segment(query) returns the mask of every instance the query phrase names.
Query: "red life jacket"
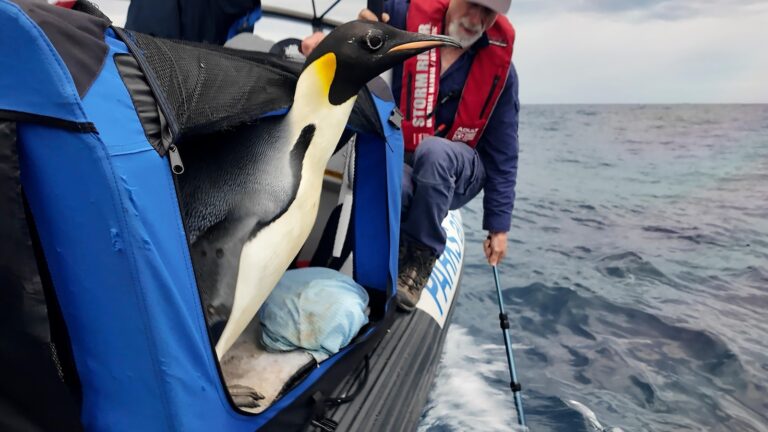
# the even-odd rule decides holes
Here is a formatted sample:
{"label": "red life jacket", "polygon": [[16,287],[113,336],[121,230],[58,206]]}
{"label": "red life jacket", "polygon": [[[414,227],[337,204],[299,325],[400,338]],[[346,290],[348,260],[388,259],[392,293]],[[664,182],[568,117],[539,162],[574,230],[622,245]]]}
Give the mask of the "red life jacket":
{"label": "red life jacket", "polygon": [[[450,140],[464,142],[473,147],[477,144],[494,109],[507,80],[512,56],[515,32],[509,20],[499,14],[494,24],[486,32],[490,44],[478,50],[471,66],[467,81],[463,89],[456,115],[449,131],[444,136]],[[404,62],[400,103],[400,109],[403,114],[402,129],[406,151],[414,151],[423,138],[435,134],[436,109],[438,96],[440,72],[440,56],[437,48],[408,59]],[[426,34],[442,34],[445,15],[450,0],[411,0],[406,19],[406,30]]]}

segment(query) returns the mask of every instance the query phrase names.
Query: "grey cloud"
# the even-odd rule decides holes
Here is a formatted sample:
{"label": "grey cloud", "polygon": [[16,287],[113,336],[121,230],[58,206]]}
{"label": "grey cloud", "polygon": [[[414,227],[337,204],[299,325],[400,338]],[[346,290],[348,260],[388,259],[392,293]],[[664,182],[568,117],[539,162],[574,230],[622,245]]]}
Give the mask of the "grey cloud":
{"label": "grey cloud", "polygon": [[556,0],[513,0],[510,15],[549,13],[556,12],[585,12],[609,15],[632,13],[643,18],[653,19],[674,20],[710,15],[719,15],[726,11],[744,9],[756,4],[764,3],[764,0],[574,0],[570,1]]}

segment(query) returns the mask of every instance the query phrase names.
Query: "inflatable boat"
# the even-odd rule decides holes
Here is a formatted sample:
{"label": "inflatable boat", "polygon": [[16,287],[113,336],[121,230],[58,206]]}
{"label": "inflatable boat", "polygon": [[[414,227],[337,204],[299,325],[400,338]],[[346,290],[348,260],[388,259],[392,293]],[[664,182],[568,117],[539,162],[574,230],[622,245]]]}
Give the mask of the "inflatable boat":
{"label": "inflatable boat", "polygon": [[[368,294],[367,323],[340,351],[319,362],[299,349],[283,353],[270,352],[245,333],[238,356],[217,357],[214,347],[218,337],[217,306],[205,286],[197,285],[203,275],[188,226],[183,185],[201,163],[231,154],[236,136],[258,133],[261,122],[286,114],[301,65],[274,55],[155,38],[115,27],[92,4],[78,0],[70,10],[30,0],[0,0],[0,296],[0,411],[1,431],[292,431],[296,430],[383,431],[415,430],[431,386],[459,286],[464,254],[464,239],[460,213],[452,212],[443,223],[449,240],[414,314],[398,313],[395,303],[403,147],[400,132],[390,118],[395,107],[387,85],[376,80],[361,92],[342,141],[324,176],[320,209],[311,234],[291,267],[324,267],[352,277]],[[238,406],[228,389],[247,378],[264,399],[256,409]],[[210,200],[222,199],[215,189],[207,191]]]}

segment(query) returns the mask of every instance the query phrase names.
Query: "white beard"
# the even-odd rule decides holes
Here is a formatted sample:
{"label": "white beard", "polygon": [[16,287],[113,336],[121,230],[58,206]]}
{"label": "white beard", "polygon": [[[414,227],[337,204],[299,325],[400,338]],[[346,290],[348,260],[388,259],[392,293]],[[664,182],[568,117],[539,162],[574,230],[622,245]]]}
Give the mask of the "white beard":
{"label": "white beard", "polygon": [[[477,41],[482,35],[483,30],[484,30],[482,25],[473,26],[468,23],[466,16],[448,23],[447,35],[457,40],[462,46],[465,49],[469,47]],[[461,26],[465,27],[475,32],[475,35],[471,36],[467,36],[461,28]]]}

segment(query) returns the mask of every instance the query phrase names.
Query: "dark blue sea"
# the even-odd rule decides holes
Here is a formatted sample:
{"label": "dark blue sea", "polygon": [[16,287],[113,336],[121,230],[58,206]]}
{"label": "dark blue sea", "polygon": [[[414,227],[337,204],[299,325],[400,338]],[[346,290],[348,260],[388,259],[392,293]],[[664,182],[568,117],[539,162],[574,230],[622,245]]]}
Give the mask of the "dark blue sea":
{"label": "dark blue sea", "polygon": [[[511,318],[511,332],[528,424],[532,431],[768,431],[768,105],[634,105],[562,106],[523,106],[520,129],[520,167],[509,255],[500,269],[504,300]],[[463,283],[436,380],[419,431],[510,431],[516,423],[492,274],[481,251],[481,198],[477,198],[463,210],[467,244]]]}

